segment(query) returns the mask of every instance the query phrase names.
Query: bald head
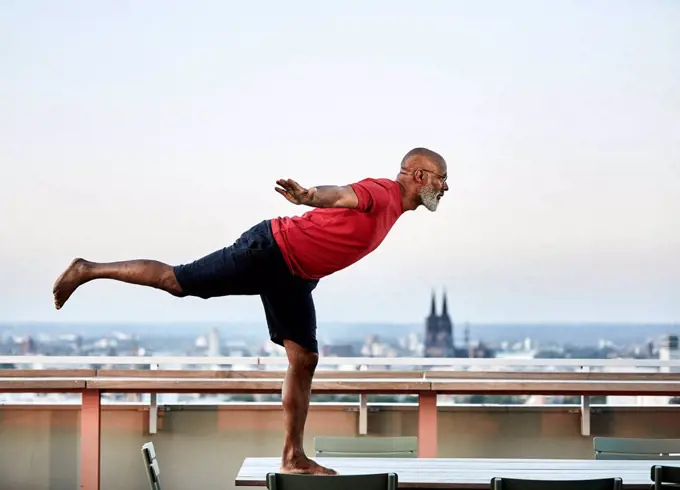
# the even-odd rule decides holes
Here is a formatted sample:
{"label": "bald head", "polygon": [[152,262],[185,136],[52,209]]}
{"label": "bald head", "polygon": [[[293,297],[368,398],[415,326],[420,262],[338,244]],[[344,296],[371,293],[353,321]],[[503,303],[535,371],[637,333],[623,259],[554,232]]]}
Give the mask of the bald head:
{"label": "bald head", "polygon": [[410,171],[419,168],[427,167],[432,165],[436,166],[438,171],[446,172],[446,163],[443,157],[439,154],[426,148],[419,147],[411,150],[404,156],[401,162],[401,167],[403,170]]}
{"label": "bald head", "polygon": [[414,209],[421,205],[425,206],[429,210],[434,212],[437,208],[440,200],[448,189],[447,180],[447,165],[443,157],[439,154],[426,148],[419,147],[411,150],[402,158],[400,171],[397,179],[404,191],[405,209]]}

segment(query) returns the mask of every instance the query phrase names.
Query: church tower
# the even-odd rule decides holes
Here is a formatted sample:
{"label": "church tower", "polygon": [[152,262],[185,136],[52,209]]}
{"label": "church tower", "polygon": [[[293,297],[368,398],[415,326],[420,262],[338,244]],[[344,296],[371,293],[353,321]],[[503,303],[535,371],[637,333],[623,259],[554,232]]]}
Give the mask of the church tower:
{"label": "church tower", "polygon": [[448,312],[446,291],[444,291],[443,299],[442,312],[439,318],[441,343],[443,348],[447,351],[446,357],[455,357],[453,335],[453,324]]}
{"label": "church tower", "polygon": [[438,317],[436,312],[435,297],[434,290],[432,293],[430,314],[426,319],[426,323],[424,349],[426,357],[433,357],[427,353],[434,347],[435,347],[438,330]]}
{"label": "church tower", "polygon": [[426,320],[426,326],[424,352],[425,357],[455,357],[455,350],[453,340],[453,325],[448,312],[446,293],[444,293],[441,315],[437,315],[434,291],[432,296],[430,313]]}

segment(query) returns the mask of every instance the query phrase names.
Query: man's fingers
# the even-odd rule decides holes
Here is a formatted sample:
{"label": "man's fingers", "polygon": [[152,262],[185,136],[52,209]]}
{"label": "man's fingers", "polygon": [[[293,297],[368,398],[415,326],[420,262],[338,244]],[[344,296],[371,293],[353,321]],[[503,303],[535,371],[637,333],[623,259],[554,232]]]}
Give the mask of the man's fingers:
{"label": "man's fingers", "polygon": [[304,190],[296,182],[291,179],[279,179],[281,180],[277,180],[277,184],[285,189],[290,192],[294,192],[298,193]]}
{"label": "man's fingers", "polygon": [[301,196],[309,191],[298,184],[295,180],[291,179],[280,179],[275,182],[281,187],[276,187],[275,190],[285,197],[291,202],[296,204],[300,203]]}
{"label": "man's fingers", "polygon": [[287,182],[290,188],[298,192],[304,192],[305,189],[301,186],[294,180],[292,179],[288,179]]}
{"label": "man's fingers", "polygon": [[275,187],[275,191],[276,191],[283,196],[289,201],[294,204],[298,204],[297,200],[291,193],[286,190],[279,187]]}

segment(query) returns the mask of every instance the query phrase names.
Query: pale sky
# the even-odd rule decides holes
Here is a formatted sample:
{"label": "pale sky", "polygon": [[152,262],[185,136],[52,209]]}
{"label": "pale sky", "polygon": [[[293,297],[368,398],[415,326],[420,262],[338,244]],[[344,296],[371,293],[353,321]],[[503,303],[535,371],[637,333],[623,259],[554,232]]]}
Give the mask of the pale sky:
{"label": "pale sky", "polygon": [[265,321],[258,298],[178,299],[154,290],[107,281],[86,284],[58,313],[53,307],[51,291],[54,280],[75,255],[100,262],[148,257],[173,264],[188,262],[233,242],[247,228],[265,218],[305,212],[273,191],[276,178],[291,177],[305,186],[349,183],[367,177],[395,177],[402,154],[416,146],[428,146],[448,159],[450,191],[435,214],[422,209],[402,217],[381,247],[359,263],[322,281],[315,294],[319,321],[420,321],[428,312],[430,291],[446,288],[454,322],[569,321],[680,322],[680,1],[580,1],[380,2],[72,1],[66,2],[7,0],[0,3],[0,321],[163,321],[168,320]]}

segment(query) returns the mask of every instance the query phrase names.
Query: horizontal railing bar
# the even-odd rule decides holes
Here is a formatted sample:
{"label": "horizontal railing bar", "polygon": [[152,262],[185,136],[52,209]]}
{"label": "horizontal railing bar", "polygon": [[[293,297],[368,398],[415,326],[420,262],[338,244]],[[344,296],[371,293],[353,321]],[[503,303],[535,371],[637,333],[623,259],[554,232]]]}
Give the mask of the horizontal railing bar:
{"label": "horizontal railing bar", "polygon": [[[579,380],[592,380],[662,381],[680,381],[680,372],[614,370],[610,371],[582,370],[565,371],[543,370],[427,370],[416,369],[410,370],[393,370],[368,369],[364,370],[319,370],[315,376],[316,380],[325,380],[340,379],[350,381],[355,379],[414,380],[430,380],[434,382],[450,380]],[[234,379],[249,380],[284,379],[287,370],[246,370],[230,369],[226,370],[188,369],[110,369],[106,368],[92,369],[43,368],[45,369],[0,369],[0,378],[92,378],[169,379]]]}
{"label": "horizontal railing bar", "polygon": [[[422,377],[373,377],[371,372],[365,372],[365,377],[343,377],[339,371],[334,377],[320,377],[312,382],[313,389],[319,393],[412,393],[433,392],[441,394],[499,393],[512,394],[570,394],[577,395],[610,394],[635,394],[639,395],[664,394],[676,396],[680,394],[680,379],[669,379],[662,373],[657,377],[627,379],[630,375],[618,372],[620,378],[598,379],[592,372],[584,373],[582,379],[550,378],[549,373],[545,376],[522,379],[505,377],[500,373],[489,372],[486,378],[456,377],[454,372],[450,378],[436,377],[430,378],[425,371]],[[282,375],[256,378],[212,376],[203,377],[191,376],[183,377],[179,372],[174,372],[175,376],[155,376],[158,371],[150,370],[147,376],[107,376],[99,373],[88,376],[78,376],[71,374],[56,377],[54,371],[44,371],[50,375],[40,376],[41,370],[35,370],[35,375],[26,375],[26,371],[21,371],[15,377],[10,369],[5,377],[0,370],[0,392],[55,392],[91,389],[131,393],[140,391],[159,393],[164,392],[177,393],[190,391],[196,393],[217,391],[239,393],[268,393],[280,390],[284,379]]]}
{"label": "horizontal railing bar", "polygon": [[[400,378],[339,378],[326,378],[314,379],[316,383],[379,384],[388,386],[398,383],[408,383],[416,386],[425,385],[432,385],[433,391],[438,386],[444,386],[449,383],[455,383],[461,385],[467,385],[501,383],[508,386],[519,385],[538,385],[548,383],[565,386],[578,384],[591,385],[598,385],[604,383],[615,385],[646,384],[667,385],[680,385],[680,380],[616,380],[610,379],[604,380],[594,379],[574,380],[526,379],[528,380],[497,378],[490,377],[483,379],[459,379],[455,378],[434,380],[427,378],[422,379]],[[276,383],[283,382],[283,378],[259,378],[255,379],[241,378],[178,378],[138,377],[131,378],[117,377],[113,378],[109,377],[5,377],[0,374],[0,380],[15,383],[30,382],[34,383],[39,382],[52,383],[72,381],[93,383],[105,381],[118,384],[131,383],[155,383],[167,385],[172,383],[199,384],[213,384],[232,385],[260,383]]]}
{"label": "horizontal railing bar", "polygon": [[[577,412],[581,404],[556,403],[536,404],[527,405],[523,404],[493,403],[484,402],[476,403],[454,403],[438,401],[438,407],[441,411],[472,410],[505,411],[509,410],[520,411],[564,411]],[[179,403],[175,401],[168,403],[159,403],[158,408],[163,411],[214,410],[230,408],[239,408],[254,409],[270,407],[281,407],[281,401],[225,401],[217,400],[213,402],[195,402]],[[591,408],[600,411],[659,412],[674,412],[679,409],[678,405],[666,404],[631,405],[627,404],[591,404]],[[0,402],[0,410],[30,407],[39,407],[43,409],[47,407],[80,409],[82,401],[78,400],[14,401]],[[133,402],[107,399],[106,394],[102,394],[102,406],[112,407],[121,409],[125,407],[142,411],[149,410],[148,402]],[[417,409],[418,401],[412,402],[368,402],[368,407],[374,410],[405,409]],[[318,407],[339,408],[358,411],[359,404],[358,400],[354,402],[329,401],[325,402],[311,401],[310,405]]]}
{"label": "horizontal railing bar", "polygon": [[[525,359],[485,358],[432,358],[410,357],[342,357],[320,356],[318,365],[373,366],[431,366],[464,367],[482,366],[501,367],[519,366],[574,367],[680,367],[680,359],[667,360],[622,358],[618,359],[546,359],[529,358]],[[182,365],[224,365],[285,366],[289,363],[285,356],[259,357],[232,357],[222,356],[216,357],[198,356],[48,356],[0,356],[0,364],[60,364],[71,365],[88,364],[141,365],[165,365],[169,364]]]}

